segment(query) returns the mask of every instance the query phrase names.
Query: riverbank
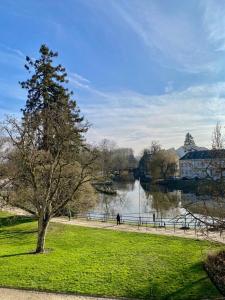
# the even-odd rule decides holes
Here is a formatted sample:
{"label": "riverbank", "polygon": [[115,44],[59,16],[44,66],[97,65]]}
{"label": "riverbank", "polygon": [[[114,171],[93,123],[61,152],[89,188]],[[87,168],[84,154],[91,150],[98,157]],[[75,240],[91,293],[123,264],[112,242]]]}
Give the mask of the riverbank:
{"label": "riverbank", "polygon": [[180,190],[185,193],[194,193],[199,192],[199,187],[203,187],[208,185],[210,181],[211,180],[203,179],[183,179],[179,178],[169,179],[159,179],[154,181],[150,179],[145,179],[145,178],[141,180],[141,185],[147,190],[151,190],[152,185],[153,187],[164,188],[164,190],[172,191],[175,190]]}

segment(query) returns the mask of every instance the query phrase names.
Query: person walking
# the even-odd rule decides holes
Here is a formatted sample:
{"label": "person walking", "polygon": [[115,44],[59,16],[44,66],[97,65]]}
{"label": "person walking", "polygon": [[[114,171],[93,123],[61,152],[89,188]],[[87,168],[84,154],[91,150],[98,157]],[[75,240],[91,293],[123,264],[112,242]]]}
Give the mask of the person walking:
{"label": "person walking", "polygon": [[117,220],[117,225],[120,225],[120,222],[121,218],[119,213],[118,213],[116,218]]}

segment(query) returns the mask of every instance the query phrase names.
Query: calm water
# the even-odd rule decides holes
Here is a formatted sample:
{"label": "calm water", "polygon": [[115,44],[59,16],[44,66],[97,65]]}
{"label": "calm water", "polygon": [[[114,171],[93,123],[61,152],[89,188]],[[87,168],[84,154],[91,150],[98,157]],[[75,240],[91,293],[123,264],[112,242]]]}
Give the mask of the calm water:
{"label": "calm water", "polygon": [[139,216],[139,210],[141,216],[145,217],[151,216],[154,212],[157,216],[170,217],[174,217],[179,214],[183,211],[182,207],[181,198],[181,191],[176,191],[164,193],[160,191],[155,188],[150,187],[150,185],[143,185],[139,184],[139,181],[128,183],[120,182],[114,184],[114,187],[117,191],[117,196],[114,196],[102,194],[99,195],[99,202],[94,211],[100,213],[107,213],[111,215],[115,215],[119,212],[122,216],[127,215]]}
{"label": "calm water", "polygon": [[149,184],[139,184],[139,180],[134,182],[126,183],[124,182],[114,183],[114,188],[118,191],[116,196],[101,194],[99,194],[99,201],[96,207],[91,213],[96,214],[102,214],[115,215],[118,213],[123,216],[131,216],[138,218],[140,213],[140,217],[152,217],[154,213],[157,218],[167,218],[171,219],[184,214],[187,212],[186,207],[190,211],[196,214],[204,213],[204,210],[207,204],[208,209],[215,215],[225,215],[225,209],[218,208],[211,200],[208,196],[198,196],[193,193],[184,193],[180,190],[166,191],[161,188],[160,190],[158,186],[153,186]]}

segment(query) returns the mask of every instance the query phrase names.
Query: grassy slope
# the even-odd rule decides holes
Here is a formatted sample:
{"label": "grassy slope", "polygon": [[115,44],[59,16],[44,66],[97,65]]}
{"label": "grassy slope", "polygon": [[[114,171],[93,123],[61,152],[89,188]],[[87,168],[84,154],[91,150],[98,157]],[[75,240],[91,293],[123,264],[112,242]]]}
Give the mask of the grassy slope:
{"label": "grassy slope", "polygon": [[[47,254],[41,255],[27,254],[35,249],[36,235],[36,222],[31,222],[27,219],[21,218],[13,225],[14,219],[0,215],[0,260],[0,285],[5,286],[20,287],[68,292],[75,292],[79,293],[129,297],[150,299],[152,295],[157,297],[152,299],[190,299],[213,298],[219,294],[208,278],[202,267],[202,262],[208,250],[217,248],[209,243],[171,237],[110,231],[78,227],[59,224],[50,224],[46,247],[53,250]],[[10,226],[7,224],[10,219]]]}

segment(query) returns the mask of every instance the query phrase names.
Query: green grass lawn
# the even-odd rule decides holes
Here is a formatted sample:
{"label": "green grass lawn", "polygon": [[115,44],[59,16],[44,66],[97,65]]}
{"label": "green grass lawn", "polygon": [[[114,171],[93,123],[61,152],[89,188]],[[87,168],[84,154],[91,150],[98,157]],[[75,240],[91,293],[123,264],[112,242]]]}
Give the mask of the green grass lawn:
{"label": "green grass lawn", "polygon": [[203,269],[203,261],[208,251],[216,250],[220,247],[206,242],[165,236],[120,232],[58,224],[51,224],[48,233],[46,247],[50,250],[48,254],[40,255],[28,254],[35,249],[36,237],[36,222],[24,217],[10,217],[5,214],[0,214],[0,285],[5,286],[86,294],[146,299],[214,299],[219,293],[208,278],[206,273]]}

